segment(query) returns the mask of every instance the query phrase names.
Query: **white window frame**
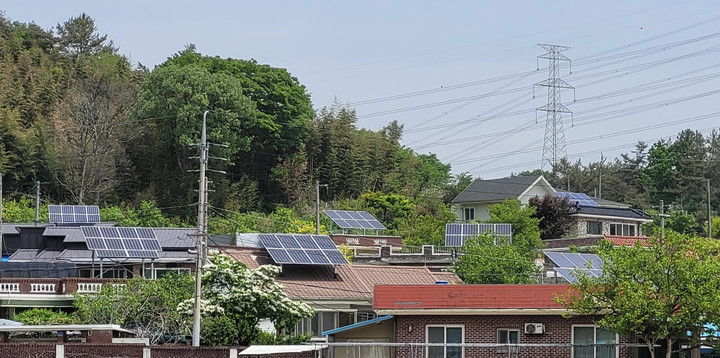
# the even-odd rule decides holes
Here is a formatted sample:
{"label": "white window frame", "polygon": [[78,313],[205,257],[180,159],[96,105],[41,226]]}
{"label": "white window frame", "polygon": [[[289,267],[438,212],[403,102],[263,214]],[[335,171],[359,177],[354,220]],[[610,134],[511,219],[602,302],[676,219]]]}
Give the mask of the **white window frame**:
{"label": "white window frame", "polygon": [[[475,220],[475,208],[471,207],[465,207],[463,211],[463,219],[466,221]],[[469,212],[472,215],[468,215]]]}
{"label": "white window frame", "polygon": [[[145,278],[154,280],[158,278],[158,272],[165,272],[174,271],[179,274],[183,274],[190,275],[191,273],[191,268],[175,267],[159,267],[161,268],[155,267],[157,268],[145,268],[145,272],[144,276]],[[149,275],[151,277],[148,277],[148,273]]]}
{"label": "white window frame", "polygon": [[[590,327],[594,328],[593,333],[593,344],[597,343],[597,330],[602,327],[592,324],[578,324],[574,325],[571,325],[571,358],[575,358],[574,354],[575,350],[574,343],[575,345],[575,327]],[[619,358],[619,346],[615,346],[615,358]],[[596,357],[597,355],[597,346],[593,346],[593,356]],[[615,333],[615,342],[619,344],[619,335]]]}
{"label": "white window frame", "polygon": [[[520,330],[512,328],[497,328],[496,341],[497,344],[520,344]],[[516,354],[518,347],[509,347],[498,346],[496,349],[496,353],[500,353],[507,354],[511,352]],[[508,343],[500,343],[500,331],[506,331]],[[517,342],[514,343],[510,342],[510,332],[516,332],[517,336]]]}
{"label": "white window frame", "polygon": [[[461,343],[465,343],[465,330],[463,324],[427,324],[425,331],[425,342],[429,344],[429,328],[435,328],[440,327],[445,329],[444,338],[444,344],[447,343],[447,328],[461,328]],[[425,352],[425,356],[429,357],[430,346],[426,346]],[[465,358],[465,348],[461,346],[461,357]],[[446,347],[442,347],[446,349],[444,349],[443,355],[447,356]]]}
{"label": "white window frame", "polygon": [[[316,310],[316,315],[312,317],[305,318],[299,321],[296,326],[295,333],[298,334],[304,334],[308,333],[312,331],[312,320],[317,317],[318,323],[318,332],[312,332],[313,334],[312,338],[318,338],[322,337],[322,332],[332,329],[338,328],[339,320],[339,311],[324,311]],[[323,315],[332,313],[333,317],[334,327],[328,328],[323,327]],[[347,313],[353,313],[351,312],[344,312]]]}
{"label": "white window frame", "polygon": [[[615,226],[615,231],[617,232],[613,235],[622,236],[634,237],[638,236],[638,229],[636,224],[632,224],[616,222],[612,222],[614,223],[610,223],[610,230],[612,230],[612,227]],[[633,233],[631,236],[629,232],[631,227],[633,228]],[[618,226],[620,228],[620,232],[618,235],[618,229],[617,231]],[[626,232],[626,227],[627,229],[627,235]]]}

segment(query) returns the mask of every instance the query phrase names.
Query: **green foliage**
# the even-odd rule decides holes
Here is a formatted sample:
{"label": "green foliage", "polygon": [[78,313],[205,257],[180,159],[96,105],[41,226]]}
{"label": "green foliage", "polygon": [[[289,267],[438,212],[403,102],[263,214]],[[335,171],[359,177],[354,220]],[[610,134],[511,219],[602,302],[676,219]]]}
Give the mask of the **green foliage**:
{"label": "green foliage", "polygon": [[[720,217],[713,217],[711,222],[712,238],[720,238]],[[703,226],[703,232],[706,237],[708,233],[707,224]]]}
{"label": "green foliage", "polygon": [[177,311],[177,307],[183,302],[193,297],[194,287],[194,280],[192,275],[167,275],[155,280],[148,280],[139,277],[125,281],[123,285],[106,284],[100,292],[94,295],[76,295],[74,303],[76,310],[75,315],[78,321],[88,324],[118,324],[126,328],[130,328],[138,331],[141,337],[148,337],[152,344],[163,342],[175,342],[184,340],[189,331],[190,322],[187,316]]}
{"label": "green foliage", "polygon": [[578,207],[577,203],[571,203],[568,197],[554,197],[546,194],[544,197],[534,197],[529,200],[529,206],[535,207],[535,212],[533,217],[540,219],[539,226],[542,240],[555,239],[561,238],[570,231],[575,221],[571,215],[577,211]]}
{"label": "green foliage", "polygon": [[487,233],[476,238],[468,239],[462,249],[464,253],[458,257],[454,267],[455,271],[466,284],[524,284],[532,282],[531,276],[538,271],[537,267],[529,256],[517,246],[497,243],[495,238]]}
{"label": "green foliage", "polygon": [[[282,286],[274,280],[279,271],[279,267],[267,265],[251,270],[241,263],[223,255],[213,257],[213,264],[207,267],[203,277],[203,295],[202,310],[204,319],[208,320],[209,335],[204,335],[206,342],[212,345],[248,345],[256,339],[260,333],[258,322],[263,319],[269,319],[279,332],[292,329],[302,318],[311,317],[314,313],[313,309],[304,303],[290,300],[285,293]],[[192,311],[192,300],[186,300],[178,307],[178,311],[188,314]]]}
{"label": "green foliage", "polygon": [[397,228],[399,221],[412,215],[414,211],[415,206],[411,200],[403,195],[393,194],[388,194],[380,192],[368,192],[360,196],[359,204],[373,214],[389,228]]}
{"label": "green foliage", "polygon": [[121,226],[144,227],[174,227],[178,224],[170,219],[164,216],[160,209],[158,209],[154,201],[142,201],[139,208],[135,209],[130,207],[124,207],[112,206],[100,209],[102,222],[114,222]]}
{"label": "green foliage", "polygon": [[557,299],[575,313],[601,316],[597,323],[625,337],[640,336],[654,355],[654,344],[659,340],[665,340],[668,348],[677,342],[691,346],[700,342],[688,336],[688,332],[700,332],[705,324],[720,325],[720,296],[716,294],[720,283],[720,261],[717,255],[720,247],[717,242],[668,231],[664,239],[651,239],[649,248],[640,244],[630,247],[616,247],[606,242],[600,245],[597,252],[604,261],[603,275],[597,278],[582,276],[569,292]]}
{"label": "green foliage", "polygon": [[[27,223],[34,222],[35,218],[35,200],[28,197],[23,196],[16,200],[3,201],[3,221],[11,223]],[[43,221],[48,217],[48,208],[47,204],[41,204],[39,215],[40,220]]]}
{"label": "green foliage", "polygon": [[[209,219],[211,232],[215,234],[229,234],[239,232],[264,232],[287,233],[315,233],[316,227],[314,216],[301,216],[295,211],[289,208],[277,207],[272,213],[266,214],[259,212],[251,212],[241,213],[235,212],[229,213],[225,213],[221,216],[214,216]],[[321,233],[327,233],[327,229],[325,225],[321,223],[320,230]]]}
{"label": "green foliage", "polygon": [[518,200],[508,199],[501,203],[489,206],[489,211],[492,223],[510,223],[512,226],[512,246],[516,247],[530,259],[533,259],[538,251],[544,247],[541,238],[539,226],[540,220],[534,216],[536,207],[528,206],[523,207]]}
{"label": "green foliage", "polygon": [[403,238],[403,245],[408,246],[418,246],[427,245],[444,246],[445,234],[445,225],[447,221],[437,219],[429,215],[422,215],[418,216],[413,216],[404,218],[398,221],[398,232]]}
{"label": "green foliage", "polygon": [[41,325],[64,324],[69,324],[76,323],[74,319],[65,312],[52,310],[43,308],[31,308],[15,315],[13,319],[26,325]]}
{"label": "green foliage", "polygon": [[697,231],[697,224],[695,219],[692,215],[679,211],[674,211],[666,218],[665,223],[666,229],[672,230],[679,233],[689,235],[695,234]]}

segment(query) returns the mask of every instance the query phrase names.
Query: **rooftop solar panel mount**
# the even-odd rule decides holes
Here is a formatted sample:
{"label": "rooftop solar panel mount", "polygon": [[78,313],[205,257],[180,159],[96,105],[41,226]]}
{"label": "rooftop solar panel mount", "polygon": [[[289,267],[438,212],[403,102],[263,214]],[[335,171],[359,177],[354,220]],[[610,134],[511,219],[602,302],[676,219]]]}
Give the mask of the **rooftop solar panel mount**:
{"label": "rooftop solar panel mount", "polygon": [[386,227],[381,223],[371,214],[366,211],[329,210],[322,211],[332,220],[331,229],[332,232],[332,224],[334,224],[345,232],[345,230],[362,230],[364,234],[369,230],[374,230],[376,233],[380,230],[386,230]]}

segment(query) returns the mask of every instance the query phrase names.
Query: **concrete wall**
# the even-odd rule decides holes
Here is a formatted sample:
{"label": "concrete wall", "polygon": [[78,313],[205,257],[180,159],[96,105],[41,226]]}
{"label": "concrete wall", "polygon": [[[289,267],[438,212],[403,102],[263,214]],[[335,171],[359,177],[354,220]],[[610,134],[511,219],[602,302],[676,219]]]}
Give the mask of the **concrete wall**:
{"label": "concrete wall", "polygon": [[[51,358],[63,357],[68,358],[105,358],[109,357],[120,358],[233,358],[241,357],[268,358],[274,357],[281,358],[317,358],[317,352],[290,353],[268,355],[246,356],[238,355],[246,347],[205,347],[171,346],[151,346],[124,344],[70,344],[58,345],[54,343],[43,343],[33,342],[31,343],[0,343],[0,357],[18,357]],[[327,357],[327,349],[323,353],[323,357]]]}

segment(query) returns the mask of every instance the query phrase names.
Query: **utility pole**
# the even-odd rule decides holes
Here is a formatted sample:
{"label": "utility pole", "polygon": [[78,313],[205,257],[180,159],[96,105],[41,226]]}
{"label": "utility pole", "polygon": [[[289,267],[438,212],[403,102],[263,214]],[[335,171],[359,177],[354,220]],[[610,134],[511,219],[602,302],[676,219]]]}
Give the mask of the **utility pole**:
{"label": "utility pole", "polygon": [[664,204],[664,200],[660,200],[660,209],[661,229],[661,239],[664,239],[665,235],[665,223]]}
{"label": "utility pole", "polygon": [[316,235],[320,235],[320,187],[326,187],[326,189],[328,185],[326,184],[321,185],[319,181],[315,181],[315,203],[316,225]]}
{"label": "utility pole", "polygon": [[[3,238],[2,234],[3,220],[3,173],[0,173],[0,263],[2,262],[2,258]],[[0,277],[2,277],[2,274],[0,274]]]}
{"label": "utility pole", "polygon": [[559,160],[567,156],[565,138],[562,117],[562,113],[568,113],[572,115],[571,111],[561,103],[561,89],[573,89],[575,88],[560,78],[559,67],[560,61],[569,61],[571,60],[560,52],[570,49],[570,47],[557,45],[545,44],[537,44],[548,52],[547,53],[537,57],[549,60],[549,75],[547,79],[533,85],[548,87],[547,104],[541,107],[536,110],[546,112],[546,121],[544,142],[541,169],[545,169],[548,164],[552,167],[552,172],[555,173],[557,164]]}
{"label": "utility pole", "polygon": [[199,179],[198,202],[198,223],[196,245],[197,258],[196,262],[195,285],[193,322],[193,329],[192,346],[197,347],[200,345],[200,327],[201,319],[200,315],[202,266],[203,266],[205,241],[207,235],[205,223],[206,211],[206,168],[208,160],[208,148],[206,130],[206,118],[209,111],[204,111],[203,116],[200,147],[201,149],[200,158]]}
{"label": "utility pole", "polygon": [[712,219],[711,204],[710,197],[711,199],[710,184],[710,179],[707,179],[707,200],[708,220],[708,238],[712,238]]}
{"label": "utility pole", "polygon": [[40,201],[40,196],[41,192],[40,185],[40,181],[36,181],[36,206],[35,217],[35,221],[36,227],[39,222]]}

